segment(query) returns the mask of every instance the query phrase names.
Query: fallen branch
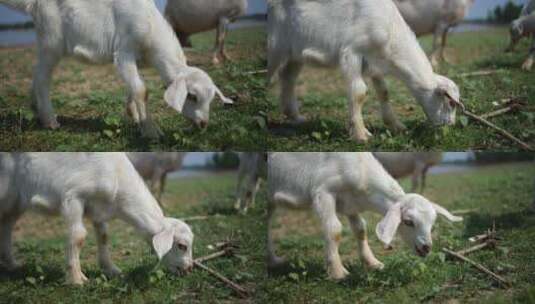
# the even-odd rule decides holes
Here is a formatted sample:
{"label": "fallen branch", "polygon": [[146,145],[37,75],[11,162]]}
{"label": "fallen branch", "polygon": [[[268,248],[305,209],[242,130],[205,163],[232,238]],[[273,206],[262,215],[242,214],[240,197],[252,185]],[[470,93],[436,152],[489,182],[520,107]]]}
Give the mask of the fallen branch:
{"label": "fallen branch", "polygon": [[232,281],[216,271],[204,265],[196,260],[195,259],[194,264],[194,265],[208,272],[213,275],[220,280],[225,283],[235,291],[240,297],[245,298],[249,295],[246,289]]}
{"label": "fallen branch", "polygon": [[511,110],[516,109],[516,106],[508,106],[501,109],[498,109],[498,110],[483,114],[480,116],[481,118],[486,119],[501,115],[511,111]]}
{"label": "fallen branch", "polygon": [[482,70],[480,71],[476,71],[472,72],[462,73],[458,76],[462,77],[481,76],[485,76],[495,74],[499,71],[497,70]]}
{"label": "fallen branch", "polygon": [[469,110],[465,110],[464,109],[463,114],[484,125],[485,125],[494,129],[500,134],[505,137],[516,143],[525,150],[530,151],[535,151],[535,149],[533,148],[529,145],[513,135],[507,131],[493,124],[487,120],[475,114],[468,111]]}
{"label": "fallen branch", "polygon": [[263,69],[263,70],[252,71],[244,72],[244,74],[250,75],[259,74],[263,74],[268,72],[268,70],[267,69]]}
{"label": "fallen branch", "polygon": [[487,233],[483,234],[482,234],[474,236],[469,238],[469,241],[473,243],[483,241],[489,238],[489,234]]}
{"label": "fallen branch", "polygon": [[190,221],[188,222],[195,221],[204,220],[215,217],[219,217],[222,216],[217,214],[216,215],[212,215],[212,216],[209,215],[193,216],[180,219],[183,221]]}
{"label": "fallen branch", "polygon": [[229,254],[231,251],[230,249],[226,249],[224,250],[218,251],[208,255],[195,259],[195,262],[199,262],[200,263],[213,259]]}
{"label": "fallen branch", "polygon": [[502,277],[491,271],[482,265],[468,258],[463,255],[456,252],[450,250],[446,248],[442,248],[442,251],[460,260],[468,263],[475,267],[477,269],[489,275],[498,282],[504,286],[509,287],[510,287],[510,283]]}
{"label": "fallen branch", "polygon": [[461,250],[456,252],[457,254],[465,256],[466,255],[473,252],[489,247],[494,247],[496,243],[495,242],[494,240],[490,239],[485,242],[480,244],[475,245],[466,249]]}

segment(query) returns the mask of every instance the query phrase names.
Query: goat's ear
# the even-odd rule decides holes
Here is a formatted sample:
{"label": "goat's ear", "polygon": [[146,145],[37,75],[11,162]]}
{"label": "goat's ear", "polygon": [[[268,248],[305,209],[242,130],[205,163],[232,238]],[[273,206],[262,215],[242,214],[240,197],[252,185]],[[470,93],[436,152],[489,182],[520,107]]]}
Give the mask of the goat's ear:
{"label": "goat's ear", "polygon": [[182,75],[178,75],[169,87],[165,90],[164,98],[167,104],[180,113],[182,112],[186,99],[188,93],[185,79]]}
{"label": "goat's ear", "polygon": [[378,237],[384,244],[389,245],[393,239],[397,229],[401,221],[401,204],[398,202],[391,206],[382,220],[377,224],[376,229],[376,233]]}
{"label": "goat's ear", "polygon": [[216,93],[223,104],[233,104],[234,102],[233,100],[224,96],[223,94],[215,84],[214,83],[214,88]]}
{"label": "goat's ear", "polygon": [[449,221],[454,222],[458,222],[463,220],[463,218],[461,217],[452,215],[448,210],[441,206],[435,203],[431,203],[437,213],[447,218]]}
{"label": "goat's ear", "polygon": [[172,237],[174,236],[173,229],[164,229],[163,231],[155,235],[152,240],[153,247],[160,261],[169,251],[170,251],[173,245],[174,238]]}

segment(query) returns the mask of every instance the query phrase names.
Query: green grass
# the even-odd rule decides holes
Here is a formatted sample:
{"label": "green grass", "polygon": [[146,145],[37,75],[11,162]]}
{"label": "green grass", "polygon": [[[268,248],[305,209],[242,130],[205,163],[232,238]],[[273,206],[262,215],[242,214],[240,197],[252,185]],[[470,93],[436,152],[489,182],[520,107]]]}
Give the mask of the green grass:
{"label": "green grass", "polygon": [[[473,210],[464,216],[464,222],[452,224],[440,217],[435,224],[433,234],[434,246],[433,251],[425,260],[416,256],[399,240],[394,241],[394,251],[384,251],[374,232],[379,216],[369,213],[364,215],[368,222],[368,233],[372,250],[385,265],[385,270],[378,272],[366,272],[357,257],[355,240],[345,220],[343,235],[340,252],[345,266],[350,272],[348,279],[338,283],[327,280],[323,254],[323,243],[318,221],[312,213],[281,213],[277,218],[275,233],[278,254],[286,256],[291,267],[271,273],[267,282],[262,285],[261,301],[288,303],[399,303],[434,302],[463,303],[467,302],[484,303],[533,303],[535,299],[535,242],[535,214],[526,210],[533,200],[533,179],[535,175],[535,165],[523,163],[485,167],[466,172],[430,176],[425,196],[451,210]],[[439,250],[443,247],[461,249],[472,245],[466,240],[471,236],[482,233],[492,226],[494,221],[501,241],[497,250],[484,250],[471,254],[471,258],[513,282],[513,289],[501,289],[486,275],[465,264],[447,259]],[[408,188],[410,183],[403,180],[403,187]]]}
{"label": "green grass", "polygon": [[265,110],[267,106],[263,74],[247,74],[247,72],[265,69],[265,30],[261,26],[230,31],[226,43],[228,53],[233,61],[224,65],[214,67],[211,63],[211,51],[214,40],[213,31],[192,36],[194,48],[186,51],[189,64],[204,69],[224,93],[235,101],[235,105],[223,107],[218,101],[213,101],[208,129],[204,131],[189,128],[193,125],[181,115],[167,106],[163,100],[164,86],[153,67],[140,70],[149,91],[149,112],[165,134],[159,143],[141,139],[139,129],[126,118],[124,106],[127,92],[112,65],[87,65],[73,59],[62,60],[55,71],[51,91],[51,99],[62,128],[53,131],[42,129],[29,107],[29,93],[35,56],[35,48],[18,48],[0,49],[0,150],[51,151],[84,151],[185,150],[263,150],[266,144]]}
{"label": "green grass", "polygon": [[[483,150],[519,150],[517,146],[488,128],[462,118],[454,127],[432,128],[427,124],[422,110],[402,83],[396,80],[389,79],[388,86],[394,110],[408,129],[404,134],[391,134],[384,125],[380,117],[380,107],[375,93],[370,85],[368,99],[364,107],[364,117],[365,123],[374,136],[368,144],[358,144],[350,140],[347,128],[348,122],[348,112],[345,83],[339,71],[308,67],[303,70],[298,81],[297,90],[302,106],[302,112],[310,121],[296,128],[288,127],[278,107],[278,87],[273,88],[267,96],[271,102],[268,115],[270,119],[270,135],[268,139],[269,150],[280,151],[346,151],[359,150],[364,151],[381,150],[402,151],[425,150],[458,151],[470,149]],[[534,72],[521,71],[520,67],[527,54],[529,46],[526,39],[514,54],[505,54],[503,51],[508,44],[508,33],[506,29],[493,29],[481,32],[454,33],[450,35],[446,56],[452,64],[443,64],[437,72],[446,75],[456,82],[460,88],[462,97],[469,111],[481,114],[498,109],[491,103],[507,98],[515,97],[528,105],[523,112],[503,115],[490,120],[494,123],[506,129],[519,138],[535,146],[535,97]],[[497,69],[497,74],[475,77],[461,77],[460,73]],[[429,52],[432,37],[426,36],[420,40],[425,50]]]}
{"label": "green grass", "polygon": [[[81,254],[82,268],[91,281],[82,287],[64,286],[64,226],[60,218],[40,216],[27,213],[17,225],[15,246],[17,255],[24,263],[23,269],[14,273],[0,272],[0,303],[84,303],[88,302],[111,303],[237,303],[249,301],[240,298],[222,283],[204,271],[196,269],[185,277],[177,277],[157,267],[157,259],[143,240],[139,238],[131,227],[120,221],[113,221],[110,228],[110,240],[113,259],[123,271],[124,277],[108,280],[102,274],[96,263],[96,246],[91,225],[87,224],[89,234]],[[214,252],[207,247],[220,241],[232,240],[238,247],[234,256],[220,258],[204,263],[250,290],[254,291],[257,283],[266,277],[264,264],[265,246],[265,232],[264,215],[265,193],[259,192],[258,205],[245,216],[237,215],[233,208],[235,174],[226,173],[216,175],[182,179],[170,179],[163,200],[167,215],[179,218],[197,215],[213,215],[207,220],[190,222],[194,235],[194,256],[198,257]]]}

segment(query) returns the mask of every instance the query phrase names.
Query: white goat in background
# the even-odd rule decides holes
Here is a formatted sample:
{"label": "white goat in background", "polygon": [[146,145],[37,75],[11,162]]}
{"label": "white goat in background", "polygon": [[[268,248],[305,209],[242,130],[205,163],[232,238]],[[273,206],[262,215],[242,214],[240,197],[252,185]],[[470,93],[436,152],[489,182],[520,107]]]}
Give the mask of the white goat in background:
{"label": "white goat in background", "polygon": [[[332,0],[316,1],[294,0],[273,0],[268,3],[268,77],[272,82],[278,74],[281,84],[280,102],[282,110],[289,120],[297,124],[305,120],[299,113],[299,105],[295,95],[296,80],[304,64],[316,64],[321,66],[340,69],[347,81],[351,138],[359,142],[366,142],[371,135],[365,126],[362,112],[367,88],[364,78],[375,75],[390,73],[401,79],[408,87],[423,109],[428,119],[435,125],[454,124],[456,108],[460,103],[459,89],[455,83],[448,78],[435,74],[429,61],[412,32],[391,0],[382,1],[370,0]],[[400,124],[394,115],[387,98],[380,98],[384,123],[394,129],[399,129]]]}
{"label": "white goat in background", "polygon": [[411,192],[417,191],[419,185],[420,187],[420,193],[423,193],[426,183],[426,175],[429,168],[440,163],[442,159],[442,152],[374,152],[373,154],[379,161],[391,176],[397,179],[411,175],[412,175],[412,185]]}
{"label": "white goat in background", "polygon": [[434,66],[438,65],[439,60],[445,61],[444,51],[446,46],[447,35],[450,29],[458,24],[464,19],[470,8],[475,0],[393,0],[404,19],[417,36],[433,33],[433,48],[430,56],[431,62]]}
{"label": "white goat in background", "polygon": [[128,96],[126,103],[126,112],[141,128],[142,136],[150,138],[158,138],[161,132],[151,119],[147,109],[148,96],[146,88],[139,74],[137,61],[148,60],[156,68],[167,87],[164,98],[168,105],[182,113],[196,125],[202,128],[208,125],[210,105],[216,93],[225,104],[233,102],[224,96],[204,71],[187,65],[185,56],[174,32],[156,7],[153,1],[139,0],[124,1],[116,0],[90,2],[82,0],[51,0],[47,1],[29,0],[0,0],[4,4],[23,11],[32,16],[37,34],[37,64],[34,71],[32,91],[32,108],[37,112],[43,127],[54,129],[59,127],[49,96],[49,89],[53,70],[62,57],[73,56],[94,63],[114,63],[121,78],[127,86]]}
{"label": "white goat in background", "polygon": [[238,172],[236,196],[235,209],[240,211],[245,214],[249,207],[254,207],[255,203],[256,194],[259,188],[262,179],[265,179],[266,175],[266,153],[256,152],[244,152],[240,154],[240,162]]}
{"label": "white goat in background", "polygon": [[376,259],[368,245],[366,223],[361,214],[366,211],[372,211],[384,215],[383,219],[376,225],[376,233],[379,239],[388,246],[398,229],[406,244],[418,255],[424,257],[431,251],[432,243],[431,231],[438,213],[451,221],[459,221],[463,219],[452,215],[444,208],[417,194],[406,194],[396,180],[389,175],[371,153],[271,153],[268,158],[268,251],[269,265],[273,267],[283,263],[282,259],[275,254],[272,234],[274,215],[277,208],[282,207],[293,209],[311,209],[320,219],[325,242],[325,255],[329,277],[336,280],[345,278],[348,274],[341,261],[338,250],[341,239],[342,225],[336,213],[346,215],[358,242],[358,252],[365,265],[373,269],[381,269],[385,266]]}
{"label": "white goat in background", "polygon": [[531,46],[529,50],[528,56],[522,65],[522,70],[530,71],[532,67],[535,57],[535,0],[532,0],[524,6],[519,18],[518,18],[511,23],[510,29],[510,33],[511,41],[509,46],[507,47],[506,52],[510,52],[514,51],[516,44],[520,41],[522,37],[527,37],[532,36],[532,41]]}
{"label": "white goat in background", "polygon": [[148,182],[152,193],[156,196],[158,202],[162,207],[161,196],[165,189],[167,174],[179,170],[182,166],[183,160],[187,153],[181,152],[130,152],[126,154],[142,178]]}
{"label": "white goat in background", "polygon": [[120,270],[111,260],[107,242],[107,222],[117,217],[135,227],[138,234],[149,243],[168,270],[177,274],[191,269],[193,265],[192,254],[193,233],[187,224],[177,219],[165,216],[152,195],[124,153],[0,153],[0,263],[10,269],[17,267],[12,251],[12,236],[13,228],[17,220],[26,210],[31,209],[63,217],[67,225],[67,244],[66,248],[67,266],[66,279],[69,284],[82,284],[88,280],[82,271],[79,256],[87,234],[82,218],[87,217],[92,221],[96,233],[98,249],[97,255],[100,266],[106,275],[111,276],[119,274]]}
{"label": "white goat in background", "polygon": [[190,35],[201,32],[216,29],[216,37],[212,61],[216,64],[229,59],[224,49],[224,43],[229,23],[233,22],[239,17],[245,14],[247,10],[247,0],[168,0],[165,9],[165,15],[171,25],[176,33],[183,47],[191,47]]}

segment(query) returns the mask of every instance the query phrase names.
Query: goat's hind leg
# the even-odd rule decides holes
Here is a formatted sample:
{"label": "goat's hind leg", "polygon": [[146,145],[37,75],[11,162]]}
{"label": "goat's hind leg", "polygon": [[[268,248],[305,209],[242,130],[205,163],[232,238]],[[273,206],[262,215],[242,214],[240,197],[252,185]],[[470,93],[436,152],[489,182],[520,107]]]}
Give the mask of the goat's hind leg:
{"label": "goat's hind leg", "polygon": [[290,122],[294,124],[298,124],[302,123],[307,120],[302,116],[301,116],[299,111],[300,105],[296,97],[295,93],[295,89],[297,78],[302,68],[302,64],[294,62],[288,62],[280,69],[279,74],[281,90],[280,99],[280,105],[282,111],[290,121]]}
{"label": "goat's hind leg", "polygon": [[227,33],[229,21],[228,17],[221,17],[219,21],[218,26],[216,32],[216,38],[212,61],[214,65],[215,64],[219,64],[222,60],[223,62],[229,59],[225,52],[224,47],[225,38]]}

